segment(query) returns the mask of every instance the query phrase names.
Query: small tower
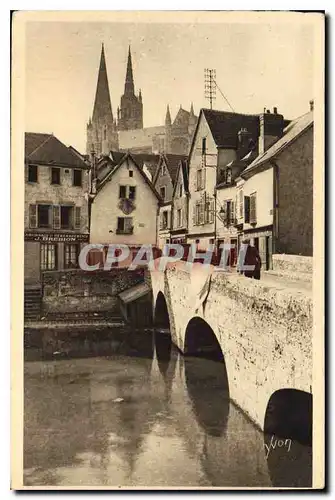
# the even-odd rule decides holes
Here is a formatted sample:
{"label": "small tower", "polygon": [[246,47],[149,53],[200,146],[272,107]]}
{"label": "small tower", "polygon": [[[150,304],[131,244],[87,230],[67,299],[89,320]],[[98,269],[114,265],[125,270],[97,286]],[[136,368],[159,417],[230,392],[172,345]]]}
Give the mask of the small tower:
{"label": "small tower", "polygon": [[110,96],[106,64],[105,57],[104,44],[102,44],[100,63],[98,77],[95,99],[94,103],[92,119],[90,117],[87,127],[87,154],[91,154],[91,151],[95,151],[95,155],[99,156],[108,153],[111,149],[118,150],[118,137],[113,115]]}
{"label": "small tower", "polygon": [[192,139],[196,127],[197,119],[197,118],[194,113],[193,103],[191,103],[191,105],[189,117],[188,132]]}
{"label": "small tower", "polygon": [[122,130],[143,129],[143,109],[142,96],[140,91],[138,96],[135,95],[135,89],[133,75],[131,51],[129,45],[127,66],[124,90],[124,93],[121,98],[120,110],[118,114],[118,129]]}
{"label": "small tower", "polygon": [[165,130],[164,147],[164,151],[165,153],[169,153],[171,149],[171,142],[172,126],[172,122],[169,107],[169,105],[167,105],[166,115],[165,120]]}

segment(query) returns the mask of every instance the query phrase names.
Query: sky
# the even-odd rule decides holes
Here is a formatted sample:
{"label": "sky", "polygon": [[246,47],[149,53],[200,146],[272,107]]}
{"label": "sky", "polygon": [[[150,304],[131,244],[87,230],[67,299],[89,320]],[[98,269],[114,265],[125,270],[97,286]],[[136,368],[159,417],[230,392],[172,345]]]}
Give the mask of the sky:
{"label": "sky", "polygon": [[[26,26],[25,65],[25,131],[52,133],[66,144],[73,146],[84,153],[86,146],[86,124],[93,110],[102,41],[104,45],[112,106],[115,115],[123,92],[129,43],[132,51],[134,79],[136,92],[141,88],[143,100],[145,127],[163,125],[168,103],[173,120],[180,106],[188,110],[193,102],[196,115],[202,107],[210,107],[204,96],[204,68],[216,69],[216,82],[236,112],[249,113],[261,113],[265,107],[271,109],[275,106],[288,119],[296,118],[309,110],[309,102],[313,97],[313,26],[305,23],[271,23],[253,24],[218,22],[209,24],[171,23],[95,22],[29,21]],[[213,108],[230,111],[229,107],[218,91]]]}

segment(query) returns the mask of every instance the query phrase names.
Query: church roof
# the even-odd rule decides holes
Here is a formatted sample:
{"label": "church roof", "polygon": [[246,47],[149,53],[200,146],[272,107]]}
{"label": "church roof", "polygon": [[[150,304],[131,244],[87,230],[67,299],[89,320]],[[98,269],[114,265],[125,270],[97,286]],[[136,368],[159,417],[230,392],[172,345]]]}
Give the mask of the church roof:
{"label": "church roof", "polygon": [[252,115],[206,109],[202,109],[203,114],[208,124],[217,147],[236,147],[238,139],[238,132],[242,127],[246,128],[251,134],[254,139],[257,139],[259,135],[259,115]]}
{"label": "church roof", "polygon": [[102,44],[100,63],[96,92],[92,118],[93,122],[106,117],[113,119],[112,109],[109,90],[107,71],[105,58],[104,45]]}
{"label": "church roof", "polygon": [[165,133],[165,126],[158,126],[154,127],[150,127],[141,129],[118,131],[119,141],[119,148],[125,150],[134,148],[147,147],[152,149],[153,143],[153,138],[158,135],[164,137]]}
{"label": "church roof", "polygon": [[27,132],[25,135],[25,160],[30,163],[35,163],[65,166],[80,168],[88,168],[85,162],[69,147],[64,144],[52,134],[34,133]]}

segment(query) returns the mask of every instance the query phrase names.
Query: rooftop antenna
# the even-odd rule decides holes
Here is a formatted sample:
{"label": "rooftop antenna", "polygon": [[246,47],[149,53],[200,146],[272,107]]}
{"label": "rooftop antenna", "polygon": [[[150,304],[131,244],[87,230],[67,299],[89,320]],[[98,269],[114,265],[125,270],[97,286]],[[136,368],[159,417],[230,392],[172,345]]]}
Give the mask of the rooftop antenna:
{"label": "rooftop antenna", "polygon": [[209,100],[210,105],[210,109],[212,109],[213,103],[213,102],[216,98],[216,86],[215,82],[216,76],[216,70],[214,69],[205,68],[204,73],[204,88],[205,98]]}

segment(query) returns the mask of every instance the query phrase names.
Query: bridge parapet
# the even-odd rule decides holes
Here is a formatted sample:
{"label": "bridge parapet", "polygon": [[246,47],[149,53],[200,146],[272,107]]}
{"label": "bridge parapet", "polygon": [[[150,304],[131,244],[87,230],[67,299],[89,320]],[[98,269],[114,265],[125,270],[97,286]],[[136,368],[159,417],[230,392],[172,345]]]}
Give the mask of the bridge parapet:
{"label": "bridge parapet", "polygon": [[[214,333],[220,345],[226,364],[230,394],[233,399],[262,429],[267,405],[272,393],[282,389],[294,389],[308,393],[312,392],[312,330],[313,326],[312,309],[313,304],[310,290],[302,286],[286,287],[282,280],[252,280],[234,273],[218,271],[211,267],[209,274],[201,264],[194,265],[190,274],[182,261],[168,266],[165,272],[151,272],[154,305],[160,292],[164,295],[169,316],[172,340],[182,352],[188,351],[186,339],[190,332],[188,326],[191,320],[196,317],[201,318]],[[192,335],[196,335],[193,328]]]}

